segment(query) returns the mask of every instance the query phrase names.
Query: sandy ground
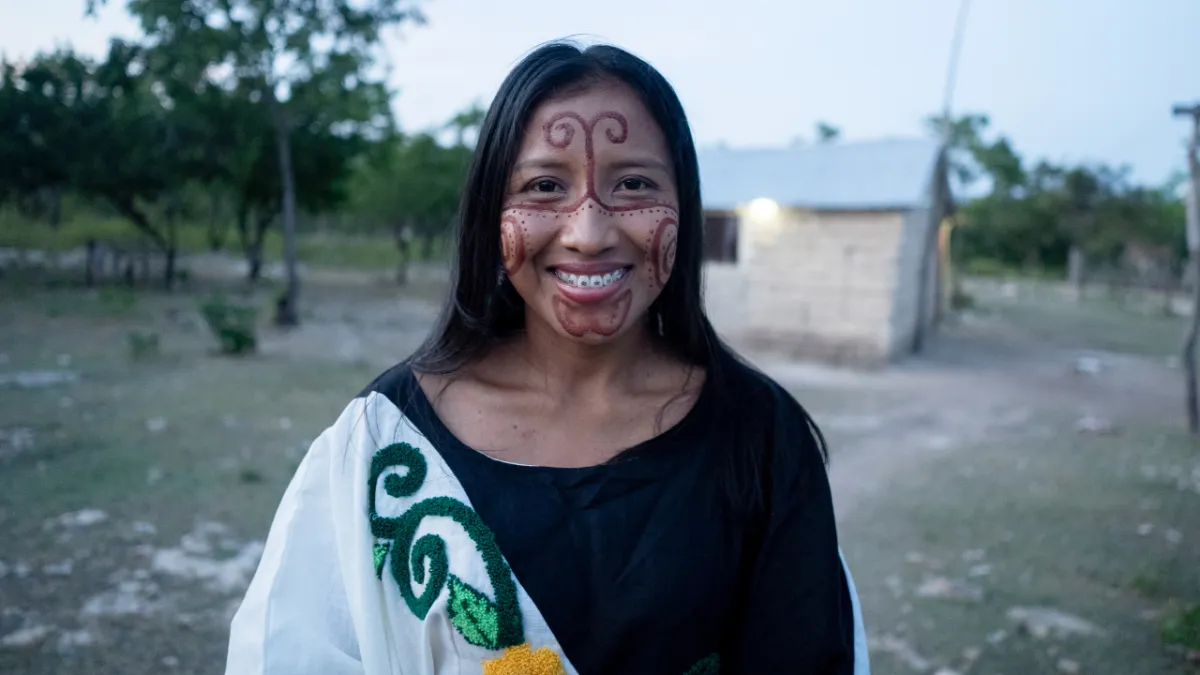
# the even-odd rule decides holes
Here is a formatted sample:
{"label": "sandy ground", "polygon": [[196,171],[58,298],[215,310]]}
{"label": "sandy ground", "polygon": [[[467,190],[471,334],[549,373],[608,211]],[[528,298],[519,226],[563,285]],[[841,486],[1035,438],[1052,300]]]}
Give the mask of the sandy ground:
{"label": "sandy ground", "polygon": [[[1181,374],[1173,357],[1183,322],[1093,301],[1079,305],[1035,285],[972,284],[976,308],[949,321],[927,353],[882,372],[854,372],[757,358],[810,409],[830,440],[831,474],[843,545],[862,594],[876,673],[1189,673],[1200,656],[1179,645],[1173,622],[1200,596],[1200,449],[1182,432]],[[309,441],[374,374],[414,348],[429,328],[438,287],[426,283],[403,291],[365,278],[309,285],[303,329],[285,333],[266,328],[260,355],[243,359],[218,358],[195,312],[198,289],[174,294],[0,288],[0,542],[0,673],[221,673],[228,619],[254,568],[275,504]],[[127,341],[132,332],[158,334],[160,353],[132,361]]]}

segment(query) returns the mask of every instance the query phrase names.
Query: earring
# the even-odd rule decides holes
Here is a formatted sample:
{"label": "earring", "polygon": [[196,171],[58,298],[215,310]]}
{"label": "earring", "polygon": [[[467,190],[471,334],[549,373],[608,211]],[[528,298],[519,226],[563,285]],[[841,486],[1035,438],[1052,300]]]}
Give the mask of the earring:
{"label": "earring", "polygon": [[501,266],[498,268],[497,283],[498,286],[503,284],[507,276],[504,268]]}
{"label": "earring", "polygon": [[656,313],[657,317],[657,323],[658,333],[660,337],[664,337],[664,331],[663,320],[661,311]]}

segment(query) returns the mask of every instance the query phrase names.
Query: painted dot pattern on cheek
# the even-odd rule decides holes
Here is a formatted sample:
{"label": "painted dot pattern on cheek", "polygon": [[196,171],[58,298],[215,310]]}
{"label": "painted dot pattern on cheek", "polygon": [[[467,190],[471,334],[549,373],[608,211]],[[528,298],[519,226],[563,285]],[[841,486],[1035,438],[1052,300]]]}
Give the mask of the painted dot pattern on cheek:
{"label": "painted dot pattern on cheek", "polygon": [[661,220],[654,231],[652,242],[648,254],[651,261],[654,280],[660,288],[665,286],[672,272],[675,261],[678,236],[678,222],[673,218],[668,217]]}
{"label": "painted dot pattern on cheek", "polygon": [[[664,286],[674,265],[676,241],[678,236],[678,210],[674,201],[650,197],[613,204],[606,203],[596,191],[595,145],[603,128],[603,138],[613,144],[625,144],[629,135],[629,125],[625,116],[616,111],[605,111],[587,119],[575,112],[558,113],[543,125],[543,141],[551,147],[561,150],[569,149],[579,134],[583,139],[586,176],[585,192],[570,204],[515,200],[506,205],[501,225],[504,262],[510,276],[524,264],[531,251],[540,250],[547,225],[558,227],[558,223],[546,223],[544,219],[562,220],[568,223],[592,211],[606,218],[618,217],[629,220],[619,226],[637,234],[638,243],[646,253],[646,279],[651,289]],[[556,294],[551,298],[552,312],[565,333],[575,337],[614,335],[626,324],[634,299],[634,293],[628,288],[616,297],[597,306],[580,305]],[[534,226],[533,237],[523,224],[528,221]]]}
{"label": "painted dot pattern on cheek", "polygon": [[526,256],[525,228],[515,217],[507,216],[502,219],[501,226],[501,239],[503,262],[506,272],[511,275],[516,273],[523,264]]}

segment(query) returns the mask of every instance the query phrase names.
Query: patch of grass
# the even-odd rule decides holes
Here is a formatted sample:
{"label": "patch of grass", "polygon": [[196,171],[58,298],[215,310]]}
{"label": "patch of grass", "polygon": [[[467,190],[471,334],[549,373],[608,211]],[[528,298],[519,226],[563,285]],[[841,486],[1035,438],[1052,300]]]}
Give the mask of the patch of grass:
{"label": "patch of grass", "polygon": [[155,357],[160,354],[160,339],[158,333],[133,330],[127,335],[127,340],[131,360],[138,361],[144,361]]}
{"label": "patch of grass", "polygon": [[1011,266],[990,258],[973,258],[960,262],[959,267],[961,272],[971,276],[994,278],[1026,278],[1050,280],[1061,280],[1065,277],[1063,269],[1047,268],[1028,268]]}
{"label": "patch of grass", "polygon": [[327,235],[313,235],[303,238],[298,244],[298,255],[301,261],[315,266],[339,268],[370,269],[385,269],[394,268],[398,265],[400,257],[396,245],[387,237],[334,237]]}
{"label": "patch of grass", "polygon": [[107,287],[90,290],[73,287],[56,286],[44,288],[32,284],[3,287],[4,295],[16,298],[35,292],[39,300],[37,308],[43,316],[53,319],[71,317],[120,320],[143,318],[148,312],[137,290],[120,287]]}
{"label": "patch of grass", "polygon": [[258,344],[257,332],[258,307],[250,304],[232,302],[217,294],[200,305],[201,313],[210,330],[218,340],[222,354],[239,355],[254,352]]}
{"label": "patch of grass", "polygon": [[107,286],[100,289],[97,296],[101,307],[113,315],[126,315],[134,310],[138,303],[138,294],[132,289],[121,286]]}
{"label": "patch of grass", "polygon": [[48,251],[62,251],[84,247],[89,239],[132,247],[144,245],[145,240],[128,221],[120,218],[86,215],[65,219],[56,230],[43,222],[32,221],[17,214],[11,209],[0,209],[0,247]]}
{"label": "patch of grass", "polygon": [[1165,589],[1161,578],[1154,574],[1149,572],[1138,572],[1130,582],[1130,588],[1148,598],[1159,598],[1165,596]]}
{"label": "patch of grass", "polygon": [[[0,208],[0,247],[55,252],[84,248],[89,240],[136,251],[153,246],[125,219],[83,212],[68,216],[57,229],[50,228],[46,223],[29,220],[9,209]],[[401,260],[394,239],[385,234],[373,235],[340,234],[329,232],[301,232],[298,237],[298,258],[311,266],[379,270],[395,268]],[[178,251],[183,255],[210,252],[206,224],[183,222],[176,228]],[[414,262],[428,254],[430,260],[443,260],[449,256],[449,240],[444,237],[435,238],[427,251],[424,241],[414,242],[411,254]],[[269,263],[283,260],[282,234],[277,227],[266,231],[263,244],[264,262]],[[220,250],[226,254],[242,256],[241,245],[231,229]]]}
{"label": "patch of grass", "polygon": [[264,482],[265,478],[261,471],[253,468],[244,468],[239,473],[239,480],[243,483],[252,484],[256,484]]}
{"label": "patch of grass", "polygon": [[[1194,549],[1169,544],[1161,533],[1168,526],[1187,532],[1200,526],[1200,501],[1194,493],[1141,479],[1137,469],[1143,463],[1190,466],[1195,453],[1190,438],[1131,423],[1120,437],[1081,436],[1070,431],[1072,417],[1043,413],[1039,422],[1064,430],[1049,436],[986,443],[894,480],[885,495],[860,506],[842,523],[839,534],[859,588],[868,627],[876,635],[895,635],[936,665],[959,670],[954,660],[967,648],[984,647],[971,672],[1053,672],[1055,666],[1037,640],[1014,631],[1019,627],[1005,616],[1013,607],[1044,607],[1078,617],[1100,628],[1105,634],[1074,640],[1065,656],[1082,664],[1082,672],[1117,675],[1138,672],[1182,675],[1188,672],[1176,655],[1160,647],[1158,623],[1142,618],[1146,610],[1160,610],[1169,599],[1200,597],[1200,561]],[[932,576],[973,584],[983,591],[983,600],[971,603],[917,596],[914,589]],[[1188,645],[1200,627],[1200,612],[1179,615],[1163,625],[1162,635]],[[881,673],[908,672],[904,661],[882,652],[871,663]],[[966,551],[981,551],[989,573],[974,578]],[[1150,520],[1156,525],[1153,536],[1140,536],[1139,525]],[[986,641],[1001,630],[1009,637],[994,646]],[[1152,498],[1158,507],[1144,512],[1139,505]],[[906,557],[911,552],[920,555],[916,563]]]}
{"label": "patch of grass", "polygon": [[1186,323],[1184,318],[1157,313],[1139,314],[1123,309],[1118,303],[1100,298],[1088,298],[1075,302],[1064,295],[1061,284],[1049,284],[1030,279],[1023,279],[1010,283],[1016,295],[1005,294],[1000,283],[984,280],[964,280],[964,284],[975,300],[974,310],[978,315],[989,317],[1006,329],[1056,346],[1162,357],[1178,354]]}
{"label": "patch of grass", "polygon": [[1161,635],[1164,642],[1194,650],[1200,650],[1200,605],[1194,605],[1163,620],[1161,627]]}

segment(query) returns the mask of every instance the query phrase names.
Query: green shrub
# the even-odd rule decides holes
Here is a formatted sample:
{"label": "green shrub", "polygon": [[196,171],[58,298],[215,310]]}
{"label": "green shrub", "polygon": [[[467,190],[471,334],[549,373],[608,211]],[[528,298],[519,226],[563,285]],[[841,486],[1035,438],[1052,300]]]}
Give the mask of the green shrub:
{"label": "green shrub", "polygon": [[200,310],[204,320],[219,342],[221,353],[235,355],[254,352],[257,347],[257,332],[258,310],[254,305],[232,303],[221,296],[215,296],[201,304]]}
{"label": "green shrub", "polygon": [[962,272],[970,276],[987,277],[1003,277],[1012,275],[1014,270],[1000,262],[996,260],[988,258],[974,258],[965,261],[962,265]]}
{"label": "green shrub", "polygon": [[1188,649],[1200,650],[1200,605],[1193,605],[1185,610],[1164,620],[1161,627],[1161,632],[1164,642],[1181,646]]}
{"label": "green shrub", "polygon": [[131,359],[138,361],[145,360],[158,355],[160,348],[160,339],[158,333],[150,332],[132,331],[127,336],[127,340]]}
{"label": "green shrub", "polygon": [[953,310],[962,310],[974,308],[975,302],[974,297],[959,288],[953,291],[950,298],[950,305]]}

